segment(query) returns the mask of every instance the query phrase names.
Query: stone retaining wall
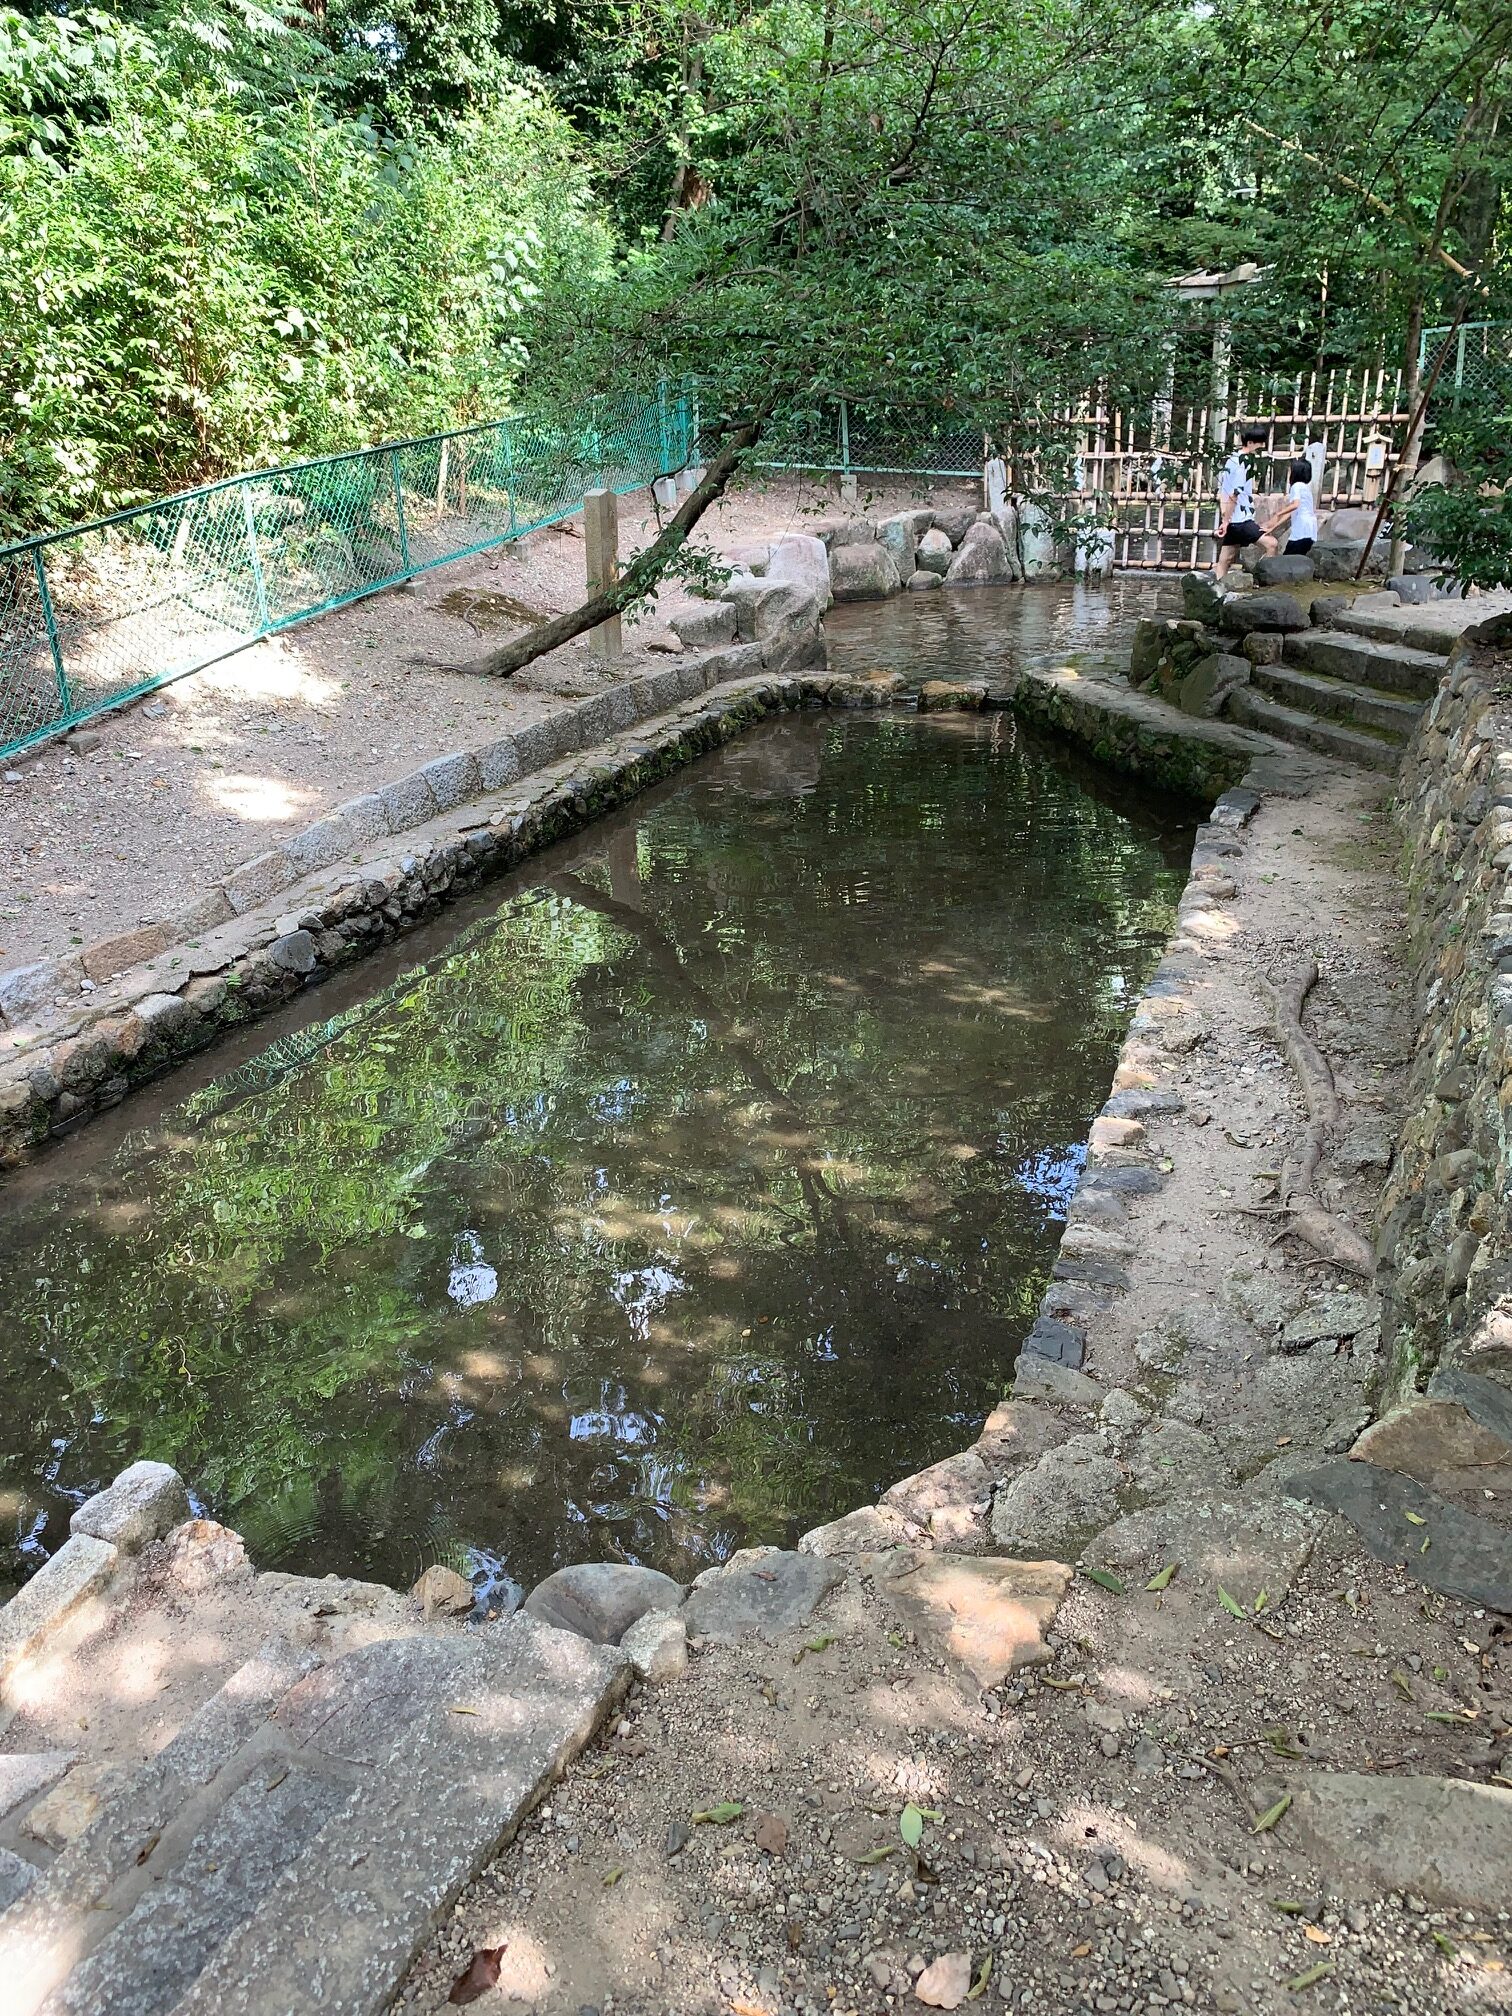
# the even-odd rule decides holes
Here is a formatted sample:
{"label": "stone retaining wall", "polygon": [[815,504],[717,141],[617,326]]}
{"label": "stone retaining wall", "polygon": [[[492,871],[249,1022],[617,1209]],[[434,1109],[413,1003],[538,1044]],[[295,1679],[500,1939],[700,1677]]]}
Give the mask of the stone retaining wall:
{"label": "stone retaining wall", "polygon": [[1507,1211],[1512,1097],[1512,619],[1497,618],[1467,633],[1450,660],[1450,674],[1419,723],[1400,772],[1396,812],[1404,835],[1409,925],[1405,957],[1410,968],[1419,1033],[1402,1130],[1386,1187],[1379,1244],[1391,1402],[1402,1403],[1417,1395],[1457,1404],[1486,1399],[1482,1379],[1512,1384],[1512,1232]]}

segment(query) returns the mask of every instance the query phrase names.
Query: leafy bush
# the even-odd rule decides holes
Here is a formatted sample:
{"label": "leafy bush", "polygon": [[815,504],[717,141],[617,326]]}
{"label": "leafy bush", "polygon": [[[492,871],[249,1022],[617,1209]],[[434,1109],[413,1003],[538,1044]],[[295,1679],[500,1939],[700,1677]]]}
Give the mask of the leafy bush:
{"label": "leafy bush", "polygon": [[557,296],[574,297],[606,268],[609,238],[593,215],[566,122],[522,87],[499,83],[490,102],[440,129],[388,132],[337,102],[353,86],[339,59],[270,18],[219,11],[174,15],[148,33],[97,14],[32,23],[0,7],[0,496],[0,536],[97,512],[243,468],[489,416],[505,402],[526,358],[535,321]]}
{"label": "leafy bush", "polygon": [[1409,504],[1404,517],[1408,536],[1427,549],[1461,587],[1489,589],[1512,585],[1512,432],[1497,399],[1469,399],[1438,422],[1433,445],[1454,470],[1448,483],[1427,485]]}

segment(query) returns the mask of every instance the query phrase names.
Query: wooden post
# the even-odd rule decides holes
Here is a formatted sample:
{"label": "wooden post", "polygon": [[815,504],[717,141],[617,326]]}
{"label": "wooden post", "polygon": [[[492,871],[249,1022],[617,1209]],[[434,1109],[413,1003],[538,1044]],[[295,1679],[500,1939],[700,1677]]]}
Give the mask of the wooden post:
{"label": "wooden post", "polygon": [[[619,577],[617,498],[612,490],[600,489],[584,493],[583,514],[586,555],[587,590],[589,598],[612,587]],[[623,655],[622,619],[616,614],[590,630],[589,641],[592,654],[601,659],[615,659]]]}

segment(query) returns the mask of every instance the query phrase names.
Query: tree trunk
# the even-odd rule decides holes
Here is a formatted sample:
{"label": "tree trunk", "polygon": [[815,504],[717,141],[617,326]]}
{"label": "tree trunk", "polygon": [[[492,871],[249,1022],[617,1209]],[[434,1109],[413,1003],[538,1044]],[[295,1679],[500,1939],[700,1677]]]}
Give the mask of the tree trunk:
{"label": "tree trunk", "polygon": [[654,587],[703,514],[722,494],[744,455],[760,437],[773,403],[770,397],[752,417],[736,427],[701,481],[655,541],[631,561],[618,581],[578,606],[474,661],[444,669],[506,678],[547,653],[631,606]]}

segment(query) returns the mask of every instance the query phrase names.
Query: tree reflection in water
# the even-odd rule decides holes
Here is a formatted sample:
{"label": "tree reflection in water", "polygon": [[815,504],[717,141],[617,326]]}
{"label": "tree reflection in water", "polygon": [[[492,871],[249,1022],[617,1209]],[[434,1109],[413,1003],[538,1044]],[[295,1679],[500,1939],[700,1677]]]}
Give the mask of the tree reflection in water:
{"label": "tree reflection in water", "polygon": [[963,1442],[1003,1389],[1042,1288],[1088,1119],[1102,1098],[1128,1011],[1165,935],[1191,836],[1181,819],[1016,738],[1007,718],[798,718],[766,725],[589,839],[578,856],[372,1000],[183,1104],[106,1160],[9,1206],[0,1312],[1,1492],[20,1565],[59,1541],[76,1498],[139,1454],[177,1463],[205,1505],[243,1528],[261,1562],[407,1578],[441,1552],[508,1587],[572,1558],[627,1556],[686,1574],[741,1543],[786,1538]]}

